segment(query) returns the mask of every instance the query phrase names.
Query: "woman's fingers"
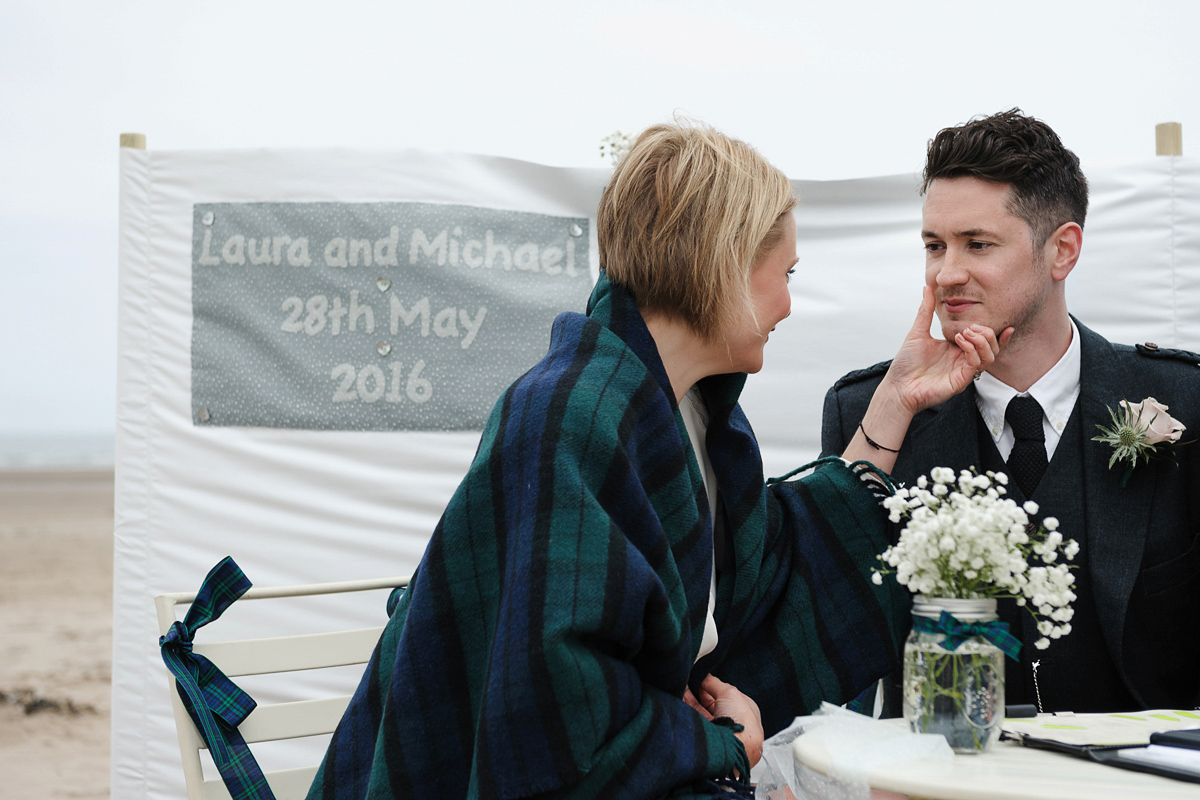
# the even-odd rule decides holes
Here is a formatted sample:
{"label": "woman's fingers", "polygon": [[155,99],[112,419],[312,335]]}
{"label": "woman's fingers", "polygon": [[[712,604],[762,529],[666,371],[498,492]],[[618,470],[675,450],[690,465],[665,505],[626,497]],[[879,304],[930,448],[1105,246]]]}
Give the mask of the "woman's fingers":
{"label": "woman's fingers", "polygon": [[711,693],[715,700],[711,710],[715,716],[728,716],[743,726],[743,730],[734,734],[742,742],[751,765],[755,766],[761,757],[763,742],[765,735],[762,726],[760,710],[754,700],[733,686],[722,681],[714,676],[708,675],[701,685],[701,694]]}
{"label": "woman's fingers", "polygon": [[935,309],[934,294],[932,289],[926,285],[923,289],[922,299],[912,327],[910,331],[910,335],[928,336],[931,327]]}
{"label": "woman's fingers", "polygon": [[980,349],[980,354],[990,362],[999,351],[999,345],[994,332],[991,328],[976,324],[969,327],[974,339],[979,340],[981,339],[984,347]]}
{"label": "woman's fingers", "polygon": [[977,370],[984,363],[981,348],[987,342],[981,342],[979,333],[969,330],[955,334],[955,342],[966,359],[968,366]]}
{"label": "woman's fingers", "polygon": [[700,687],[701,696],[707,695],[710,701],[714,703],[721,697],[732,691],[737,691],[735,687],[723,681],[714,675],[709,674],[703,681]]}
{"label": "woman's fingers", "polygon": [[1014,330],[1011,326],[1005,329],[998,338],[995,333],[990,327],[974,324],[956,336],[956,342],[967,358],[969,363],[976,368],[985,368],[991,365],[1000,352],[1010,339]]}
{"label": "woman's fingers", "polygon": [[[707,706],[711,706],[712,700],[705,692],[701,692],[701,698],[697,698],[692,692],[690,688],[685,689],[684,702],[703,716],[709,720],[713,719],[713,714],[709,711]],[[708,701],[707,705],[702,701],[706,698]]]}
{"label": "woman's fingers", "polygon": [[1010,340],[1015,329],[1011,326],[1004,329],[998,337],[992,328],[976,324],[970,327],[974,329],[984,337],[993,356],[997,356]]}

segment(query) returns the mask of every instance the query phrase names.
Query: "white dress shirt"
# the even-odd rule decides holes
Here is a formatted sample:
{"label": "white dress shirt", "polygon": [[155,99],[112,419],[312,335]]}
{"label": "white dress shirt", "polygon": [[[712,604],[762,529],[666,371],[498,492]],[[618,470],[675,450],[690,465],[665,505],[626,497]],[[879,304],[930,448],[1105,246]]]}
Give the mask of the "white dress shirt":
{"label": "white dress shirt", "polygon": [[1004,418],[1009,401],[1019,394],[1033,397],[1043,409],[1043,426],[1048,461],[1052,458],[1080,392],[1081,357],[1078,330],[1071,319],[1071,341],[1067,350],[1057,363],[1025,392],[1021,393],[987,373],[982,374],[975,384],[978,410],[1002,457],[1006,461],[1011,453],[1015,440],[1012,428]]}
{"label": "white dress shirt", "polygon": [[[701,470],[710,512],[710,517],[715,527],[717,490],[715,475],[705,445],[707,427],[709,419],[708,412],[699,389],[693,386],[685,395],[679,407],[694,452]],[[697,660],[715,649],[718,641],[718,634],[714,616],[716,592],[715,554],[710,576],[710,591],[706,622],[701,645],[697,655]]]}

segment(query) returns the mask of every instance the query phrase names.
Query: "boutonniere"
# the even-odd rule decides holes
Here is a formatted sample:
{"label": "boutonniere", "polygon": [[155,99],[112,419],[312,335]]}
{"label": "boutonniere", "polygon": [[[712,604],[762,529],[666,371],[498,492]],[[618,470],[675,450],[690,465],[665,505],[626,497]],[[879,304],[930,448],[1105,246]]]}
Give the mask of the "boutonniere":
{"label": "boutonniere", "polygon": [[1124,488],[1133,470],[1140,461],[1148,463],[1151,457],[1159,455],[1160,451],[1181,443],[1180,438],[1186,427],[1167,413],[1169,407],[1160,403],[1151,396],[1140,402],[1131,403],[1126,400],[1119,401],[1118,409],[1108,408],[1113,424],[1111,428],[1097,425],[1102,435],[1093,437],[1093,441],[1109,444],[1114,450],[1108,465],[1110,469],[1119,462],[1128,462],[1120,486]]}

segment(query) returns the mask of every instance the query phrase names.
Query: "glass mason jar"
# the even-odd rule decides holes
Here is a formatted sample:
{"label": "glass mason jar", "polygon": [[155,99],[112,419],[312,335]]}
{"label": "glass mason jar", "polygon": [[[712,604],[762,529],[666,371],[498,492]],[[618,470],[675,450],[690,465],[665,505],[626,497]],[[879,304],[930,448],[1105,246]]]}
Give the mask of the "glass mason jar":
{"label": "glass mason jar", "polygon": [[[919,632],[914,627],[905,644],[903,671],[903,714],[913,732],[943,734],[954,751],[960,753],[977,753],[986,749],[998,738],[1005,707],[1004,684],[1004,654],[999,648],[980,636],[969,637],[952,652],[942,646],[946,635],[940,632]],[[937,620],[944,609],[963,623],[995,621],[997,617],[995,599],[963,599],[929,598],[918,596],[913,604],[913,616]]]}

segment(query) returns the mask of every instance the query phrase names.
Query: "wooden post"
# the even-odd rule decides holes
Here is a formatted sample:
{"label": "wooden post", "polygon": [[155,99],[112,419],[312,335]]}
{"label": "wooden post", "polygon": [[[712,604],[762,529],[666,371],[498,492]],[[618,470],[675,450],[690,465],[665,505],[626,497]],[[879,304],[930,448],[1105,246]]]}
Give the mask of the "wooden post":
{"label": "wooden post", "polygon": [[1175,122],[1167,122],[1156,125],[1156,156],[1182,156],[1182,124]]}
{"label": "wooden post", "polygon": [[120,133],[120,147],[125,148],[125,147],[142,150],[146,150],[146,138],[145,134],[139,133]]}

